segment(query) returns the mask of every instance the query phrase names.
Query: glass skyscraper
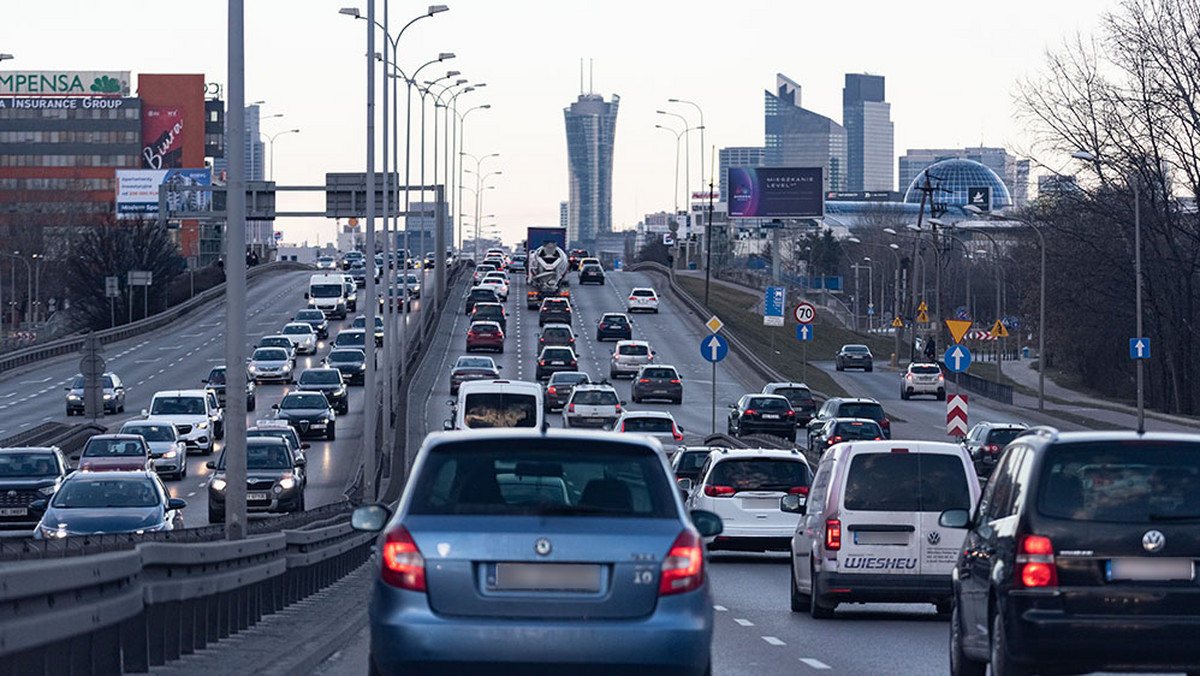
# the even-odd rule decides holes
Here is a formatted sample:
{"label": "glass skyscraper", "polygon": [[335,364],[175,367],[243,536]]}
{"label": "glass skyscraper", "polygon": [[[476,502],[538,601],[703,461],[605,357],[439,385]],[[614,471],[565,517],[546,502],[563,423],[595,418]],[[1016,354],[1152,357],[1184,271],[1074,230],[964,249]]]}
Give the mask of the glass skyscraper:
{"label": "glass skyscraper", "polygon": [[600,95],[589,93],[580,95],[575,103],[564,109],[564,115],[568,146],[569,194],[567,221],[567,245],[593,248],[597,238],[612,233],[612,175],[615,128],[620,96],[613,94],[611,102],[605,102]]}
{"label": "glass skyscraper", "polygon": [[845,189],[849,191],[890,191],[895,189],[893,169],[894,147],[894,125],[890,118],[890,103],[885,102],[885,82],[883,76],[860,74],[846,74],[843,92],[843,120],[847,141],[847,178]]}
{"label": "glass skyscraper", "polygon": [[777,74],[776,93],[764,92],[765,126],[764,161],[768,167],[823,167],[825,190],[841,191],[846,189],[847,153],[846,129],[832,119],[801,107],[801,86],[781,74]]}

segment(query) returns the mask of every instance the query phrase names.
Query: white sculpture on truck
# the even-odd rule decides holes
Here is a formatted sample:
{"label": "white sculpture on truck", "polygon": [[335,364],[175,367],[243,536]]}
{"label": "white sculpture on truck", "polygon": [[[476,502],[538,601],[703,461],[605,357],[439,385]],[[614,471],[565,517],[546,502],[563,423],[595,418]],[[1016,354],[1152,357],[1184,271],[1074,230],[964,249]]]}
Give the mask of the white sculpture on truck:
{"label": "white sculpture on truck", "polygon": [[541,291],[555,291],[567,274],[569,266],[567,253],[558,247],[556,242],[548,240],[534,251],[529,262],[529,274],[530,284]]}

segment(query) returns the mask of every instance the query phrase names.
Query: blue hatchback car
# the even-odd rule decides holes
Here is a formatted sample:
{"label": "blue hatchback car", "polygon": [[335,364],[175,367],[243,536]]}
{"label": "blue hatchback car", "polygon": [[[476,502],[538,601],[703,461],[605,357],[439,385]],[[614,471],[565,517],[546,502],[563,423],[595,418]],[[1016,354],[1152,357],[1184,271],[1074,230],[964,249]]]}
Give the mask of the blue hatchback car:
{"label": "blue hatchback car", "polygon": [[381,531],[381,570],[369,605],[371,674],[528,673],[699,675],[711,673],[710,650],[713,627],[713,612],[702,537],[721,532],[720,518],[710,512],[685,512],[661,447],[654,440],[592,432],[491,430],[432,434],[425,440],[395,514],[381,504],[359,507],[352,520],[358,530]]}

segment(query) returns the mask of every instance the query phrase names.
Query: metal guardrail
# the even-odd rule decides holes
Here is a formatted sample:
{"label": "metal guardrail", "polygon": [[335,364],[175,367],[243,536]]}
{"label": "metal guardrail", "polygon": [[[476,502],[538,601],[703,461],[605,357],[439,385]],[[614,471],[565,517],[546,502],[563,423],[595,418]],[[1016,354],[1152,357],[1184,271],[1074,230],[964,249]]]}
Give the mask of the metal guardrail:
{"label": "metal guardrail", "polygon": [[[94,333],[102,343],[114,342],[155,330],[173,322],[206,303],[224,296],[226,283],[221,283],[169,309],[138,321]],[[28,364],[57,356],[79,352],[83,348],[86,335],[75,335],[8,353],[0,357],[0,373]],[[287,261],[279,261],[255,266],[247,271],[247,280],[274,271],[311,269],[311,265]]]}
{"label": "metal guardrail", "polygon": [[1013,387],[966,373],[957,373],[949,372],[945,375],[949,381],[959,384],[963,389],[1000,402],[1009,405],[1013,405]]}

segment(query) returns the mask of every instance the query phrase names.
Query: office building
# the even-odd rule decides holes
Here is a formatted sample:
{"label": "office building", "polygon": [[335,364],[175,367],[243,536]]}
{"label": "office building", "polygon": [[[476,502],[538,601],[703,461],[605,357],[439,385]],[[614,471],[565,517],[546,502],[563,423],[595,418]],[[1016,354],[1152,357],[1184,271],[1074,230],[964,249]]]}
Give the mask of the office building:
{"label": "office building", "polygon": [[1009,154],[1004,148],[979,146],[957,149],[909,149],[898,161],[899,188],[903,192],[923,170],[938,162],[950,159],[964,159],[979,163],[987,167],[1002,179],[1015,206],[1022,206],[1028,201],[1028,189],[1030,162]]}
{"label": "office building", "polygon": [[[980,162],[968,159],[950,158],[927,167],[931,186],[937,190],[926,196],[926,206],[935,217],[939,211],[953,207],[962,207],[974,202],[973,198],[981,187],[986,189],[987,202],[974,204],[987,211],[1013,206],[1013,200],[1006,185],[998,173]],[[916,176],[905,192],[904,202],[910,205],[921,205],[925,175],[923,171]]]}
{"label": "office building", "polygon": [[[260,181],[265,180],[266,173],[265,160],[265,144],[262,140],[261,127],[261,111],[259,105],[252,105],[244,107],[245,132],[243,140],[245,164],[245,181]],[[214,160],[213,165],[214,173],[218,178],[223,180],[228,168],[227,159],[222,157]],[[226,138],[226,145],[230,141]],[[225,133],[227,138],[227,129]]]}
{"label": "office building", "polygon": [[559,227],[567,228],[568,224],[568,215],[569,211],[568,202],[562,201],[559,205]]}
{"label": "office building", "polygon": [[894,142],[894,125],[890,118],[890,103],[885,101],[885,82],[882,76],[862,74],[846,74],[843,92],[843,125],[846,134],[847,152],[847,166],[845,191],[892,191],[895,185],[893,174]]}
{"label": "office building", "polygon": [[1051,174],[1038,176],[1038,196],[1043,197],[1081,192],[1074,175],[1065,175]]}
{"label": "office building", "polygon": [[758,167],[764,165],[765,155],[763,147],[751,147],[742,146],[722,148],[718,152],[719,191],[718,198],[721,202],[726,202],[728,191],[728,168],[733,167]]}
{"label": "office building", "polygon": [[781,74],[777,74],[776,92],[764,91],[765,122],[764,165],[771,167],[823,167],[824,190],[845,190],[847,178],[847,137],[845,128],[831,119],[802,107],[800,85]]}
{"label": "office building", "polygon": [[615,128],[620,96],[613,95],[611,102],[605,102],[600,94],[580,94],[576,102],[564,109],[568,151],[569,191],[567,222],[567,240],[570,247],[593,248],[597,238],[612,232],[612,175]]}
{"label": "office building", "polygon": [[[429,252],[435,251],[435,242],[437,213],[436,202],[415,201],[410,203],[410,215],[406,220],[408,239],[407,249],[416,256],[423,256]],[[445,235],[445,241],[448,248],[453,247],[454,239],[454,222],[450,212],[449,203],[443,203],[443,212]],[[405,248],[401,233],[397,244],[397,248]]]}

